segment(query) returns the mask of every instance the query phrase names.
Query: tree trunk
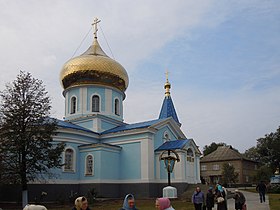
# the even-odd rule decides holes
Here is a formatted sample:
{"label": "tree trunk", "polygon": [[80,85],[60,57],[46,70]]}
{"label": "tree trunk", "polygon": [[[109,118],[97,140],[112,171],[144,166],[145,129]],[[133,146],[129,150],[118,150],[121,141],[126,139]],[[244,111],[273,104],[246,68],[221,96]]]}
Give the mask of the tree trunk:
{"label": "tree trunk", "polygon": [[28,194],[27,185],[26,168],[26,153],[24,150],[22,153],[22,158],[21,173],[21,177],[22,193],[22,207],[24,208],[28,203]]}

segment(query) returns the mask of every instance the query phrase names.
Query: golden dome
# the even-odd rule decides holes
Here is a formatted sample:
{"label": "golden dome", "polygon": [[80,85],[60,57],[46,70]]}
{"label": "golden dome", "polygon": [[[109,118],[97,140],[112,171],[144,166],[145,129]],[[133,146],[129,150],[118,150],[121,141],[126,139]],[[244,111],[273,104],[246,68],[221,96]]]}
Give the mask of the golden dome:
{"label": "golden dome", "polygon": [[92,45],[88,49],[88,50],[81,55],[73,58],[66,62],[63,67],[60,74],[60,78],[63,88],[66,89],[73,86],[84,84],[100,84],[117,88],[118,89],[123,92],[125,91],[128,85],[129,81],[127,73],[123,66],[116,61],[107,56],[101,48],[97,40],[96,36]]}

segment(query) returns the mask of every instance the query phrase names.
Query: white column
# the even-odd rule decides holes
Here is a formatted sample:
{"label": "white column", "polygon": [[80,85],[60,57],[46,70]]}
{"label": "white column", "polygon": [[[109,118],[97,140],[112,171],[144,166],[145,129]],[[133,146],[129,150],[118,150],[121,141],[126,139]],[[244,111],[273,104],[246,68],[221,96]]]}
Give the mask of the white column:
{"label": "white column", "polygon": [[112,90],[107,88],[105,88],[105,112],[107,115],[111,115],[112,113],[112,99],[113,101],[112,96]]}
{"label": "white column", "polygon": [[154,179],[154,143],[151,138],[146,138],[141,141],[141,179],[147,181]]}

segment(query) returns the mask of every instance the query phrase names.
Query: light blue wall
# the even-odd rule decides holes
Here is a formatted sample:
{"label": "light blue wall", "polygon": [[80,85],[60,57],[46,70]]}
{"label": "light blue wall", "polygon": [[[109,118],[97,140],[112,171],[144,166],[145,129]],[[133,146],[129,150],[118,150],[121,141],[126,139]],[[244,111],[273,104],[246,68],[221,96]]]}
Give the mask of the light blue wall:
{"label": "light blue wall", "polygon": [[[116,91],[112,91],[112,111],[113,115],[115,113],[114,102],[117,97],[119,99],[120,111],[120,117],[123,118],[123,98],[122,94]],[[117,116],[116,114],[115,116]]]}
{"label": "light blue wall", "polygon": [[88,121],[76,122],[75,124],[88,129],[91,130],[93,129],[93,120],[89,119]]}
{"label": "light blue wall", "polygon": [[130,144],[126,144],[118,145],[122,147],[122,149],[120,157],[120,168],[121,166],[120,173],[120,179],[128,180],[131,179],[141,179],[141,144],[139,143],[128,143]]}
{"label": "light blue wall", "polygon": [[171,141],[172,140],[176,140],[177,138],[171,131],[168,126],[164,126],[164,127],[157,131],[156,135],[155,133],[154,149],[156,149],[161,145],[164,143],[164,138],[163,140],[164,132],[167,131],[168,133]]}
{"label": "light blue wall", "polygon": [[109,123],[104,121],[105,120],[101,120],[101,129],[105,131],[106,130],[108,130],[115,127],[117,126],[114,124]]}

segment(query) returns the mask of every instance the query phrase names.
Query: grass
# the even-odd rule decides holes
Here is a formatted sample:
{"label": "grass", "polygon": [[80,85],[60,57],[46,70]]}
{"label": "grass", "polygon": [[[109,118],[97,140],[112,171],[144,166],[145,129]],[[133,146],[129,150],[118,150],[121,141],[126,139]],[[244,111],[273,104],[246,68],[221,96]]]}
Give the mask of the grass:
{"label": "grass", "polygon": [[[89,207],[93,210],[105,210],[103,209],[109,210],[113,210],[120,209],[122,206],[122,201],[118,200],[119,201],[114,201],[98,202],[94,205],[93,205]],[[171,203],[174,209],[179,210],[193,210],[194,208],[192,203],[180,200],[172,200]],[[138,209],[145,210],[154,210],[155,208],[155,200],[137,200],[136,202],[136,206]],[[52,208],[48,208],[48,210],[68,210],[72,208],[68,206],[69,207]]]}
{"label": "grass", "polygon": [[279,210],[280,202],[280,194],[269,194],[269,200],[270,210]]}

